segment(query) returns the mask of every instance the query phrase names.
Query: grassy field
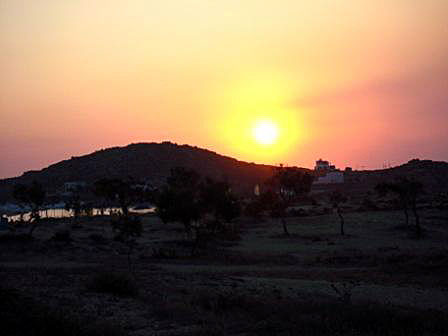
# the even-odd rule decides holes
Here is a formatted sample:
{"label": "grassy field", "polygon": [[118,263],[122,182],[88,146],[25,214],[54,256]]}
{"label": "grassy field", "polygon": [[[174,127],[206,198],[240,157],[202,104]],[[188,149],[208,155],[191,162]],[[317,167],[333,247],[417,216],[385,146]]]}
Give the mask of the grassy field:
{"label": "grassy field", "polygon": [[[240,239],[214,241],[196,257],[190,257],[188,241],[180,225],[164,225],[157,217],[143,216],[144,232],[131,256],[132,273],[129,269],[126,246],[115,240],[107,218],[86,219],[79,228],[70,230],[70,237],[63,232],[72,226],[68,219],[47,221],[36,230],[36,237],[32,240],[9,234],[0,234],[0,324],[12,335],[107,335],[381,335],[446,335],[448,320],[448,211],[422,210],[423,239],[416,239],[412,227],[405,227],[403,213],[393,211],[346,213],[346,236],[340,236],[338,218],[334,214],[308,217],[292,217],[287,219],[290,236],[283,235],[280,223],[271,219],[256,220],[242,219],[238,222],[241,232]],[[41,326],[44,319],[48,327]]]}

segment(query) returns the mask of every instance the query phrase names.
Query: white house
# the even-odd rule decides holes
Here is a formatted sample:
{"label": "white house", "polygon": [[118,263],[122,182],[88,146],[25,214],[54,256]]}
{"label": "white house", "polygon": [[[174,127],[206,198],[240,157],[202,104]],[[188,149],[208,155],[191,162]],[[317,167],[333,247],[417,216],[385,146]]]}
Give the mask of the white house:
{"label": "white house", "polygon": [[325,160],[320,159],[316,161],[315,170],[318,171],[325,171],[330,169],[330,165],[329,161],[325,161]]}
{"label": "white house", "polygon": [[315,171],[317,174],[317,180],[314,181],[314,184],[323,184],[340,183],[344,183],[344,173],[335,167],[335,165],[331,165],[329,161],[320,159],[316,161]]}

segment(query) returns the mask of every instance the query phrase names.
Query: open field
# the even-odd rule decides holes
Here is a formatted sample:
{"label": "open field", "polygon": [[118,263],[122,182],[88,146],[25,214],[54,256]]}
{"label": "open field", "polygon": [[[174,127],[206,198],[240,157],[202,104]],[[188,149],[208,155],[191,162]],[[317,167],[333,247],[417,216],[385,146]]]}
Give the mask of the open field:
{"label": "open field", "polygon": [[[196,257],[190,257],[188,241],[180,225],[165,225],[155,216],[143,216],[144,232],[131,256],[131,272],[128,264],[127,247],[114,239],[107,217],[86,219],[79,228],[71,229],[70,241],[64,235],[54,238],[54,233],[71,226],[67,219],[51,220],[39,227],[33,240],[22,239],[5,234],[0,235],[0,273],[3,303],[14,302],[19,316],[29,310],[19,307],[25,302],[40,311],[43,305],[50,311],[56,308],[80,323],[79,334],[99,335],[112,334],[125,335],[312,335],[329,334],[368,335],[399,335],[446,334],[448,307],[448,211],[421,210],[424,238],[415,240],[412,227],[404,227],[403,213],[394,211],[358,212],[346,214],[346,236],[340,236],[338,218],[334,214],[317,216],[287,218],[290,236],[284,236],[280,223],[269,219],[255,221],[248,219],[239,220],[241,239],[214,241]],[[58,319],[58,327],[67,323]]]}

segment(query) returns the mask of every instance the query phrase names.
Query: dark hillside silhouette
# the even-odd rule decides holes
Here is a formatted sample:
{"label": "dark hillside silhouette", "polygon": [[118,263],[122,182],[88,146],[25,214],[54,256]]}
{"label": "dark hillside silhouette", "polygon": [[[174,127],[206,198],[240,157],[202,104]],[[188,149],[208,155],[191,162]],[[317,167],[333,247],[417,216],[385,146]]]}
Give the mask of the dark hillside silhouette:
{"label": "dark hillside silhouette", "polygon": [[[0,180],[0,203],[11,199],[13,186],[17,184],[29,184],[33,181],[38,181],[50,192],[62,187],[65,182],[82,181],[91,184],[103,178],[127,179],[131,177],[139,181],[144,180],[156,187],[162,185],[174,167],[183,167],[194,170],[202,176],[220,180],[225,179],[238,192],[252,193],[255,184],[261,184],[273,174],[274,166],[251,163],[240,161],[230,157],[224,156],[212,151],[188,145],[179,145],[169,142],[161,143],[141,143],[133,144],[123,147],[115,147],[101,150],[82,156],[76,157],[56,163],[39,171],[29,171],[18,177],[4,179]],[[407,163],[393,168],[378,170],[351,171],[345,173],[345,182],[342,188],[346,192],[352,195],[360,195],[374,189],[376,185],[382,182],[403,176],[419,179],[429,194],[434,194],[448,191],[448,163],[428,160],[412,160]],[[307,169],[299,168],[306,173],[311,171]]]}
{"label": "dark hillside silhouette", "polygon": [[430,194],[444,193],[448,191],[448,163],[441,161],[424,160],[414,159],[404,164],[394,167],[386,169],[374,170],[354,171],[345,173],[345,180],[344,191],[354,194],[358,192],[365,192],[373,189],[380,183],[404,177],[412,179],[416,179],[422,183],[425,187],[426,192]]}
{"label": "dark hillside silhouette", "polygon": [[109,178],[124,179],[132,177],[138,180],[144,180],[155,186],[159,186],[164,183],[173,167],[183,167],[195,170],[203,176],[218,180],[224,178],[241,191],[251,192],[255,184],[260,183],[265,180],[272,174],[273,166],[250,163],[223,156],[211,151],[187,145],[179,145],[169,142],[162,143],[143,143],[131,144],[125,147],[115,147],[94,152],[90,154],[65,160],[38,171],[29,171],[19,177],[0,180],[0,201],[5,200],[14,184],[23,183],[29,183],[34,180],[39,181],[49,190],[53,190],[62,187],[65,182],[74,181],[83,181],[90,184],[105,177]]}

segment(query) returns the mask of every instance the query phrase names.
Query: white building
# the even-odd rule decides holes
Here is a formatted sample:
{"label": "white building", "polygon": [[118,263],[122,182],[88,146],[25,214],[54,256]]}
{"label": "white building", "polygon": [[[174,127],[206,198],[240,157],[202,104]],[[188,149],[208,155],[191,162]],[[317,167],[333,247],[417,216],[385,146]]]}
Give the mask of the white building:
{"label": "white building", "polygon": [[344,173],[338,169],[336,169],[335,165],[331,165],[329,161],[320,159],[316,161],[315,170],[317,174],[317,180],[314,181],[314,184],[323,184],[340,183],[344,183]]}

